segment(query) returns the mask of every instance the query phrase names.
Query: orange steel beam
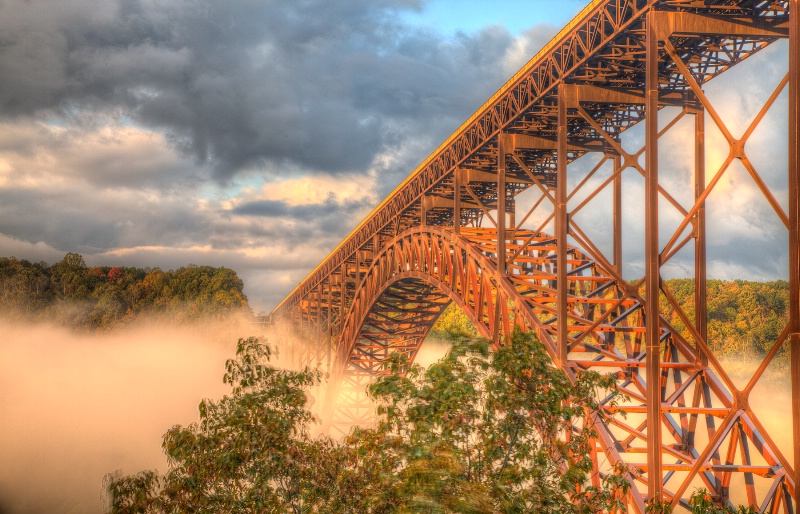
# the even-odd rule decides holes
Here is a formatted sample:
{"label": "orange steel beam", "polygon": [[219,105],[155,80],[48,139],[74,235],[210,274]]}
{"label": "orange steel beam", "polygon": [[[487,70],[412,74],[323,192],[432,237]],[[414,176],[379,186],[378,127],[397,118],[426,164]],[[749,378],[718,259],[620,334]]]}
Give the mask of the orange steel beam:
{"label": "orange steel beam", "polygon": [[645,72],[646,141],[645,190],[645,250],[646,302],[645,306],[646,324],[646,380],[647,386],[646,409],[648,442],[647,462],[648,500],[661,499],[663,495],[661,409],[661,389],[655,386],[661,379],[660,356],[661,343],[659,322],[660,277],[660,263],[658,229],[658,138],[659,84],[659,46],[660,40],[657,28],[657,12],[652,10],[647,14],[645,43],[646,47]]}
{"label": "orange steel beam", "polygon": [[[562,88],[558,97],[557,156],[556,199],[555,236],[557,240],[557,275],[556,282],[561,289],[566,289],[567,277],[567,240],[568,228],[567,205],[567,144],[568,138],[567,129],[567,98]],[[567,365],[568,345],[568,324],[567,316],[568,294],[558,294],[557,299],[557,332],[559,341],[558,352],[558,363],[563,366]]]}
{"label": "orange steel beam", "polygon": [[789,171],[789,204],[790,216],[789,239],[790,321],[790,346],[792,397],[793,429],[795,504],[800,503],[800,496],[797,491],[797,487],[800,482],[800,189],[800,50],[800,0],[790,0],[789,87]]}
{"label": "orange steel beam", "polygon": [[[798,469],[778,448],[749,405],[749,394],[781,347],[790,346],[795,464],[800,463],[800,196],[798,86],[799,0],[595,0],[400,184],[272,313],[271,319],[298,340],[287,352],[298,364],[325,365],[332,377],[321,404],[332,430],[369,421],[373,410],[363,390],[391,352],[404,352],[412,361],[437,317],[451,300],[471,318],[481,334],[501,344],[515,327],[535,331],[553,359],[571,377],[584,368],[615,373],[623,402],[591,414],[599,448],[591,455],[597,473],[608,473],[611,465],[624,465],[631,488],[626,498],[630,512],[644,512],[648,501],[662,499],[683,510],[694,487],[705,486],[720,503],[730,503],[736,480],[744,480],[745,501],[769,512],[796,512]],[[707,326],[705,200],[737,159],[789,231],[790,320],[745,388],[739,390],[712,349]],[[774,41],[789,37],[789,72],[742,136],[734,137],[703,90],[703,84]],[[747,155],[746,142],[787,85],[789,100],[789,199],[786,213]],[[686,114],[694,114],[694,204],[685,207],[658,179],[658,139],[670,132]],[[623,181],[630,173],[644,177],[645,275],[631,284],[622,277]],[[660,279],[661,267],[694,242],[695,313],[692,320]],[[721,132],[730,149],[727,159],[705,183],[705,115]],[[608,198],[613,242],[593,241],[582,220]],[[603,154],[599,163],[570,193],[566,190],[572,162],[594,151]],[[627,153],[620,144],[623,132],[645,120],[645,144],[638,152]],[[532,209],[516,223],[516,196],[533,186],[541,195]],[[679,217],[678,229],[659,242],[657,221],[662,214]],[[679,107],[681,113],[659,128],[659,111]],[[684,328],[678,330],[658,305],[661,296]],[[521,226],[537,217],[535,231]],[[542,233],[549,225],[555,235]]]}

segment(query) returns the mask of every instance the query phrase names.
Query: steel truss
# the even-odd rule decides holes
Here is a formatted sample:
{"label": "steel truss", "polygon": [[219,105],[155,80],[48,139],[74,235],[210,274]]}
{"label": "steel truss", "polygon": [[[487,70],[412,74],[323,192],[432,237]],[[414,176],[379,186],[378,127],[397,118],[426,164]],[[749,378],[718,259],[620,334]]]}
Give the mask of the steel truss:
{"label": "steel truss", "polygon": [[[294,362],[322,366],[333,377],[323,405],[335,427],[366,421],[372,410],[362,391],[391,352],[405,352],[412,360],[438,315],[453,300],[485,335],[501,345],[514,326],[536,331],[555,363],[571,376],[585,368],[616,373],[623,403],[592,414],[591,422],[598,435],[594,458],[599,477],[618,464],[625,465],[630,483],[629,510],[643,513],[649,499],[662,499],[681,509],[695,487],[706,487],[720,504],[744,501],[766,512],[795,512],[800,452],[800,143],[798,109],[800,0],[595,0],[399,186],[272,312],[273,321],[301,339],[291,350]],[[706,277],[706,201],[737,160],[789,232],[790,320],[744,388],[738,388],[712,350],[708,337]],[[749,127],[738,137],[728,128],[702,88],[705,83],[776,40],[789,38],[788,72]],[[777,353],[790,346],[795,468],[777,446],[749,404],[750,394]],[[780,94],[789,90],[788,211],[748,157],[745,146]],[[659,178],[659,140],[678,125],[694,119],[694,195],[689,205],[673,197]],[[632,283],[622,277],[622,176],[640,175],[644,181],[644,276]],[[685,312],[661,277],[662,268],[681,252],[694,252],[695,312]],[[595,240],[578,215],[590,211],[601,200],[611,203],[612,241]],[[722,166],[705,172],[705,125],[708,118],[730,147]],[[571,191],[568,184],[572,162],[587,154],[599,154],[597,166]],[[644,120],[644,145],[635,152],[622,147],[621,136],[626,130]],[[538,201],[518,220],[517,196],[524,191],[538,192]],[[659,238],[659,216],[676,215],[681,219],[666,240]],[[675,313],[685,328],[672,326],[659,301]],[[601,180],[599,170],[611,167],[611,173]],[[540,227],[523,229],[535,218]],[[331,408],[337,396],[343,408]]]}

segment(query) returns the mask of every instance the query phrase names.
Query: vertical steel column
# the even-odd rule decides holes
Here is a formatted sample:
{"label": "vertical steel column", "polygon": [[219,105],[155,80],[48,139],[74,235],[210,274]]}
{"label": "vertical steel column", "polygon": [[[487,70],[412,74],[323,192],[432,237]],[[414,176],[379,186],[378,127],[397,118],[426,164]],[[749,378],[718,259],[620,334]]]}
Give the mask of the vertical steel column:
{"label": "vertical steel column", "polygon": [[506,273],[506,158],[504,138],[502,133],[497,136],[498,152],[497,158],[498,162],[497,195],[497,261],[498,271],[501,275]]}
{"label": "vertical steel column", "polygon": [[454,224],[454,230],[455,234],[460,234],[461,222],[461,185],[462,171],[459,167],[454,170],[454,212],[453,216]]}
{"label": "vertical steel column", "polygon": [[295,367],[299,361],[298,354],[300,350],[296,348],[302,341],[302,306],[299,301],[296,307],[295,307],[297,315],[297,332],[292,338],[291,348],[290,353],[290,364]]}
{"label": "vertical steel column", "polygon": [[[497,138],[498,150],[497,207],[497,264],[498,272],[501,276],[506,273],[506,160],[506,153],[504,139],[504,134],[500,133]],[[500,341],[501,310],[499,290],[495,300],[494,325],[492,339],[496,342]]]}
{"label": "vertical steel column", "polygon": [[305,300],[301,299],[299,303],[299,344],[297,353],[294,360],[293,359],[293,364],[297,366],[302,366],[306,348],[305,337],[305,333],[304,316],[305,316],[303,304]]}
{"label": "vertical steel column", "polygon": [[[338,270],[339,280],[339,296],[337,317],[336,324],[336,334],[335,336],[337,344],[340,342],[342,334],[345,317],[347,310],[346,300],[347,292],[347,276],[346,261],[340,265]],[[330,373],[334,359],[333,352],[334,339],[332,339],[328,349],[328,354],[327,358],[328,362],[328,372]]]}
{"label": "vertical steel column", "polygon": [[[342,263],[341,267],[342,279],[342,296],[340,304],[341,306],[339,325],[339,338],[341,338],[344,330],[344,318],[350,306],[348,302],[349,288],[349,269],[350,267],[346,258]],[[333,358],[335,361],[335,356]]]}
{"label": "vertical steel column", "polygon": [[355,251],[355,259],[356,285],[355,289],[357,292],[361,285],[362,281],[361,266],[361,256],[363,252],[360,250]]}
{"label": "vertical steel column", "polygon": [[322,313],[323,283],[320,281],[317,291],[317,309],[316,324],[317,322],[316,331],[316,344],[315,359],[317,361],[310,364],[317,369],[321,366],[322,361],[321,357],[323,349],[322,326],[323,320]]}
{"label": "vertical steel column", "polygon": [[555,223],[557,250],[556,276],[557,280],[557,323],[558,347],[558,358],[562,366],[566,367],[568,352],[568,332],[567,313],[568,309],[567,264],[567,222],[567,145],[567,102],[562,87],[558,95],[557,153]]}
{"label": "vertical steel column", "polygon": [[[613,250],[614,266],[618,274],[622,275],[622,180],[621,173],[614,178],[613,187]],[[621,157],[617,153],[613,158],[613,170],[615,174],[620,170],[621,164]]]}
{"label": "vertical steel column", "polygon": [[646,319],[646,334],[647,436],[647,461],[648,497],[649,501],[661,501],[663,493],[661,451],[662,442],[661,433],[660,355],[659,304],[660,287],[659,266],[658,213],[658,144],[659,42],[656,27],[656,12],[651,10],[647,13],[646,28],[646,82],[645,86],[646,118],[645,229],[645,273],[646,295],[645,309]]}
{"label": "vertical steel column", "polygon": [[512,194],[511,203],[513,204],[509,210],[508,205],[508,200],[506,201],[507,205],[508,223],[508,228],[511,233],[513,238],[516,230],[516,203],[515,199]]}
{"label": "vertical steel column", "polygon": [[331,366],[331,348],[333,344],[333,322],[334,310],[333,303],[334,273],[336,272],[331,272],[329,279],[329,284],[327,302],[327,329],[326,360],[326,365],[325,372],[329,375]]}
{"label": "vertical steel column", "polygon": [[[707,343],[707,269],[706,246],[706,230],[705,207],[704,202],[699,208],[695,216],[695,326],[698,333],[702,338]],[[701,196],[706,187],[705,168],[705,111],[702,107],[694,114],[695,122],[695,202]],[[704,353],[697,351],[703,364],[707,364],[707,358]]]}
{"label": "vertical steel column", "polygon": [[790,339],[793,426],[794,472],[794,493],[795,504],[800,504],[800,439],[800,197],[800,112],[800,62],[800,0],[789,0],[790,17],[789,58],[789,164],[788,177],[790,230],[789,241],[790,319]]}

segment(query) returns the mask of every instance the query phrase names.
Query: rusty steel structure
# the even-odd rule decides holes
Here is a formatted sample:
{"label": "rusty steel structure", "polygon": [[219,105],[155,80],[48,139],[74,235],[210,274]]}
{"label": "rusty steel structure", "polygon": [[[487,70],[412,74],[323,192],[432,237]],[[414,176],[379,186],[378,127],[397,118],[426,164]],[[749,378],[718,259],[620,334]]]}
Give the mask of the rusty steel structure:
{"label": "rusty steel structure", "polygon": [[[593,451],[597,478],[622,464],[632,485],[627,496],[628,510],[642,513],[653,498],[668,502],[680,510],[695,487],[706,487],[718,503],[747,503],[764,512],[795,512],[800,454],[800,142],[798,110],[800,45],[800,0],[594,0],[394,190],[270,315],[273,321],[302,340],[291,349],[295,361],[329,369],[332,380],[322,401],[334,426],[365,422],[373,411],[363,392],[390,352],[404,352],[413,358],[440,313],[454,301],[484,335],[501,345],[515,327],[535,331],[554,363],[570,376],[587,369],[616,373],[622,403],[591,414],[590,422],[597,435]],[[748,382],[738,386],[714,352],[709,338],[707,306],[707,200],[734,163],[743,168],[788,234],[789,320]],[[784,77],[742,135],[733,134],[703,86],[753,54],[780,40],[788,40],[789,60]],[[790,347],[793,419],[785,419],[785,431],[793,431],[793,455],[785,455],[750,405],[750,394],[777,353]],[[776,192],[747,155],[748,141],[779,97],[788,99],[786,193]],[[665,166],[658,144],[680,125],[692,133],[685,152],[693,158],[690,191],[677,194],[664,184],[673,169]],[[693,264],[694,312],[685,312],[661,276],[665,265],[685,254]],[[643,273],[635,281],[623,277],[623,230],[644,220]],[[728,151],[720,167],[706,170],[706,123],[723,135]],[[609,227],[600,241],[587,226],[593,210],[606,211]],[[623,194],[623,182],[634,176],[643,187],[637,199]],[[623,135],[637,126],[639,148],[623,145]],[[643,205],[632,221],[624,204],[633,202]],[[574,181],[576,167],[588,160],[593,164]],[[533,199],[521,209],[524,195]]]}

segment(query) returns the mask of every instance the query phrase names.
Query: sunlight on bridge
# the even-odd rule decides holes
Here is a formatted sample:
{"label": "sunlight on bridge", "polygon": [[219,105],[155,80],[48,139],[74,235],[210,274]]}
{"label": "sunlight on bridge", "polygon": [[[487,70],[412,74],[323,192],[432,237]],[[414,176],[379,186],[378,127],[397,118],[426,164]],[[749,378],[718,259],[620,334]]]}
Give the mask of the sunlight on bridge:
{"label": "sunlight on bridge", "polygon": [[[270,318],[284,338],[295,337],[292,355],[297,364],[319,365],[332,376],[319,404],[333,430],[368,421],[373,412],[363,390],[391,352],[404,352],[413,360],[439,314],[454,301],[484,336],[501,345],[515,328],[534,331],[554,362],[571,377],[587,369],[616,374],[621,405],[603,405],[591,420],[597,435],[592,457],[601,476],[621,464],[632,487],[626,497],[629,511],[642,513],[653,499],[666,502],[680,511],[695,488],[705,487],[719,505],[748,504],[769,512],[795,512],[800,444],[795,443],[800,437],[800,174],[798,163],[798,1],[747,2],[742,0],[595,0],[413,172],[275,309]],[[744,376],[717,355],[708,320],[708,277],[735,278],[788,279],[790,318]],[[665,278],[691,278],[692,308],[682,306]],[[773,391],[770,380],[791,360],[791,392]],[[741,236],[778,245],[787,251],[769,255],[756,245],[741,245]],[[730,251],[750,256],[752,270],[727,265]],[[783,130],[765,129],[790,126],[786,141],[764,137]],[[773,410],[763,408],[769,398],[782,403]]]}

